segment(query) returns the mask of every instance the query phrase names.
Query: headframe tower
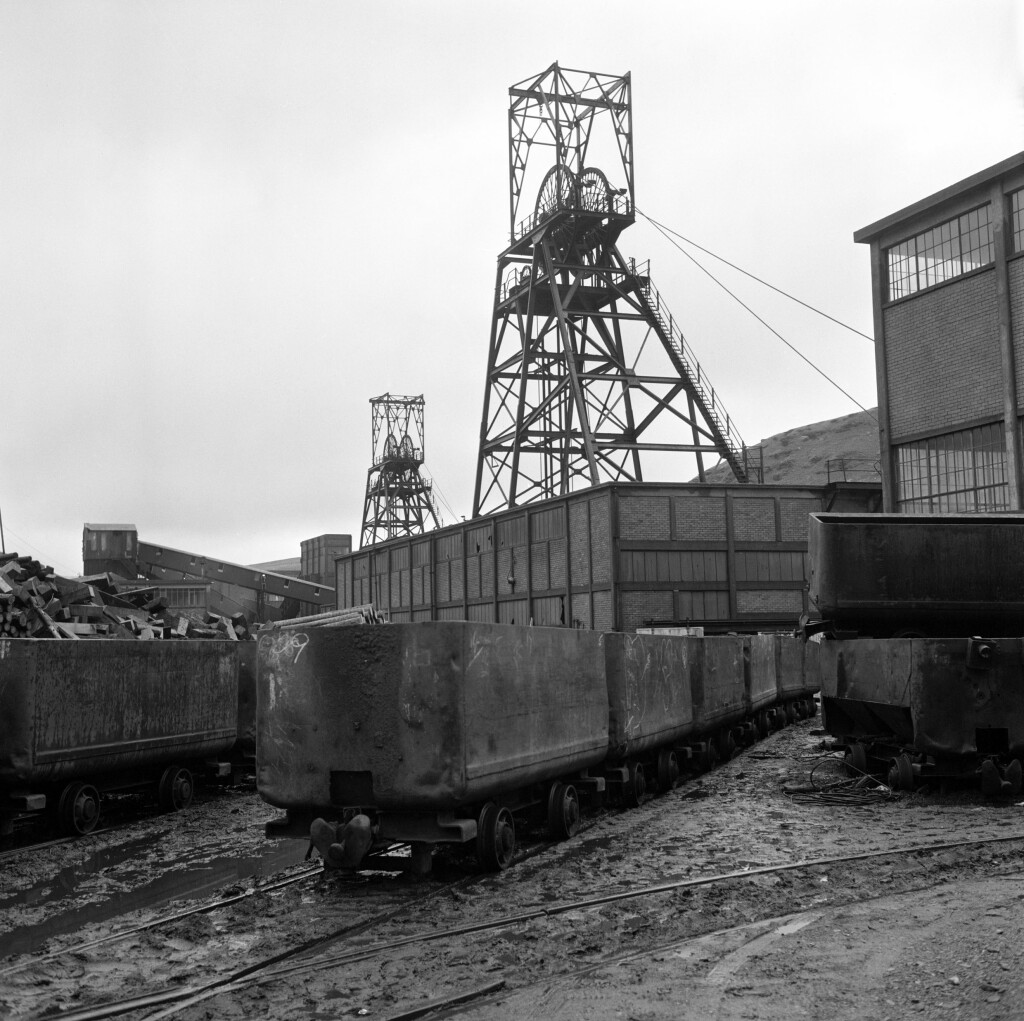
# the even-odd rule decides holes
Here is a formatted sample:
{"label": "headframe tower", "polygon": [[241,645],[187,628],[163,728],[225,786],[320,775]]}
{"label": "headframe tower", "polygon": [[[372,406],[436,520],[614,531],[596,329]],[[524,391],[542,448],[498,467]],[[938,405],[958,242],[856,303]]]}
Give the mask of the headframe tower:
{"label": "headframe tower", "polygon": [[635,221],[631,78],[565,69],[557,65],[510,88],[509,131],[510,245],[499,255],[474,498],[473,516],[549,498],[607,481],[682,481],[688,461],[703,481],[707,455],[726,460],[740,483],[748,481],[745,446],[651,280],[648,265],[624,259],[615,245],[622,231]]}
{"label": "headframe tower", "polygon": [[371,400],[373,462],[368,474],[360,543],[361,547],[398,537],[418,534],[440,526],[431,494],[432,482],[421,473],[424,457],[424,396],[401,396],[388,393]]}

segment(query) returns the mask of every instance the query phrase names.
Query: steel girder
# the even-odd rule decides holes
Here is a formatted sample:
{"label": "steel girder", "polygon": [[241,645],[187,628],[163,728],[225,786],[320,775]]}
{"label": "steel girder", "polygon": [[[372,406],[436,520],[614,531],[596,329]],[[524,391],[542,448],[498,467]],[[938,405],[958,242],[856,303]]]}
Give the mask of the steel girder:
{"label": "steel girder", "polygon": [[745,481],[741,450],[731,423],[670,318],[660,313],[661,303],[643,268],[625,260],[613,244],[595,251],[562,253],[549,237],[537,244],[530,262],[511,254],[500,260],[474,505],[474,515],[544,499],[608,481],[650,481],[652,461],[664,464],[663,479],[679,481],[683,463],[676,455],[687,455],[697,477],[704,478],[705,456],[727,457],[738,480]]}

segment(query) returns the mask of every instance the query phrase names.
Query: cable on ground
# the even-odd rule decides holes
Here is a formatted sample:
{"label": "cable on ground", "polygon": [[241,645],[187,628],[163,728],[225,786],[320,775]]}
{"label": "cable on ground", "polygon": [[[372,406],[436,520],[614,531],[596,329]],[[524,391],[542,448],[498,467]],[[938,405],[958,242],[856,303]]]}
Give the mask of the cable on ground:
{"label": "cable on ground", "polygon": [[[784,794],[796,803],[807,804],[829,804],[847,807],[860,807],[893,801],[898,798],[897,792],[868,773],[864,772],[834,756],[818,758],[809,775],[810,785],[799,787],[783,787]],[[842,779],[834,778],[841,773]]]}

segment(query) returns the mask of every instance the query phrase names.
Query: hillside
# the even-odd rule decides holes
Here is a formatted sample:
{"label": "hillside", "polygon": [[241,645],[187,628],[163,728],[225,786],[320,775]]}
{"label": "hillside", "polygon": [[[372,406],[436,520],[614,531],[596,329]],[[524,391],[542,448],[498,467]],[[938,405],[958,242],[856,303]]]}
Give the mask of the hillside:
{"label": "hillside", "polygon": [[[849,481],[873,481],[879,478],[876,465],[879,457],[878,427],[874,417],[878,409],[871,410],[798,427],[761,440],[757,445],[763,449],[764,482],[799,485],[820,485],[828,482],[827,461],[842,458],[856,463],[846,472]],[[733,481],[731,470],[723,460],[707,472],[708,482],[723,484]]]}

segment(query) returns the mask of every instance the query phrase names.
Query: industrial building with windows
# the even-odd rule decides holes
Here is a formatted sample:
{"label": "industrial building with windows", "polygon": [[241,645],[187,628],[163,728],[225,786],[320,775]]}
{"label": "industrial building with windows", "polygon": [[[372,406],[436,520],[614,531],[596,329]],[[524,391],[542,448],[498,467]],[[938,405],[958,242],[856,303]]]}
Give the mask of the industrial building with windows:
{"label": "industrial building with windows", "polygon": [[83,562],[85,577],[109,573],[129,582],[150,582],[172,612],[200,621],[208,613],[229,616],[241,613],[258,622],[329,610],[334,607],[334,558],[351,552],[352,542],[350,534],[330,533],[301,541],[301,556],[253,565],[241,565],[140,540],[134,523],[102,524],[86,523],[83,528]]}
{"label": "industrial building with windows", "polygon": [[1022,507],[1021,430],[1024,398],[1024,153],[1020,153],[857,231],[853,240],[870,245],[884,510],[891,512],[928,513],[1018,510]]}

